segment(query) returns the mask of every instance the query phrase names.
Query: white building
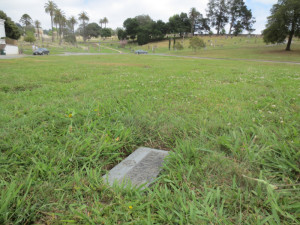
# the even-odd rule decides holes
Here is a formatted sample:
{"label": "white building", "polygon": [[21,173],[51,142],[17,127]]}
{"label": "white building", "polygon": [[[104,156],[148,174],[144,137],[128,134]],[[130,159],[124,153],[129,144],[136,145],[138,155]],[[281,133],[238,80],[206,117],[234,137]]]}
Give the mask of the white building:
{"label": "white building", "polygon": [[4,38],[6,37],[5,33],[5,29],[4,24],[5,20],[1,19],[0,20],[0,44],[5,44],[5,39]]}
{"label": "white building", "polygon": [[6,37],[5,30],[5,23],[4,25],[5,20],[1,19],[0,20],[0,49],[4,47],[6,48],[4,48],[6,55],[12,55],[19,54],[18,46],[11,44],[6,44],[5,37]]}

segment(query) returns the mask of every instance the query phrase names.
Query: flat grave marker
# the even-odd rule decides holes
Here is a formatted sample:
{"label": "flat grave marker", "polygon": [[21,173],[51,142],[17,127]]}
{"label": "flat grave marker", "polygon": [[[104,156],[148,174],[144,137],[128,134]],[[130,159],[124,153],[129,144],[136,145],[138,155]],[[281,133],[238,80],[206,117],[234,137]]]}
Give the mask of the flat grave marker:
{"label": "flat grave marker", "polygon": [[164,159],[168,155],[168,151],[154,149],[142,147],[140,147],[131,154],[116,166],[110,170],[108,174],[103,176],[103,178],[111,187],[116,181],[120,184],[124,183],[131,182],[132,186],[139,186],[145,184],[145,186],[149,186],[153,180],[157,177],[161,169]]}

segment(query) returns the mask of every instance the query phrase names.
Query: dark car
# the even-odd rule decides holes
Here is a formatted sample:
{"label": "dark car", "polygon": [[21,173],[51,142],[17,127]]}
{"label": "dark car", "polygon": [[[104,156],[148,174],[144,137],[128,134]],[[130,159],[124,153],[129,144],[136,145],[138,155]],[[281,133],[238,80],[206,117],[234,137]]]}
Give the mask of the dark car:
{"label": "dark car", "polygon": [[136,49],[135,54],[148,54],[148,52],[143,50],[137,50]]}
{"label": "dark car", "polygon": [[33,52],[33,55],[48,55],[49,54],[49,50],[45,48],[39,48]]}

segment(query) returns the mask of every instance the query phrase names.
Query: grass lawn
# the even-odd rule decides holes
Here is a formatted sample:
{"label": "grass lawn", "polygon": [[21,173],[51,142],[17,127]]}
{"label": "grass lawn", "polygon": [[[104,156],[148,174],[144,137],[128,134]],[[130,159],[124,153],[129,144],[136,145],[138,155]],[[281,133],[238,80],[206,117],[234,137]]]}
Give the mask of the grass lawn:
{"label": "grass lawn", "polygon": [[[0,220],[1,224],[206,224],[300,224],[300,171],[299,108],[300,66],[289,64],[210,60],[144,55],[50,56],[32,57],[0,61]],[[140,146],[169,150],[170,154],[156,183],[144,190],[107,186],[102,179],[102,175]]]}
{"label": "grass lawn", "polygon": [[205,57],[219,58],[246,59],[260,59],[264,60],[285,61],[291,61],[300,62],[300,39],[294,37],[291,47],[292,51],[285,51],[286,44],[276,46],[266,45],[263,41],[262,37],[249,37],[243,36],[233,37],[219,36],[221,37],[211,36],[199,37],[204,40],[207,48],[199,50],[195,52],[189,47],[189,39],[176,39],[176,43],[180,43],[184,46],[183,50],[173,50],[173,39],[171,45],[171,50],[169,51],[169,40],[154,43],[150,43],[141,47],[134,47],[137,49],[141,48],[148,51],[152,53],[152,47],[156,47],[155,53],[160,53],[176,55],[185,55]]}
{"label": "grass lawn", "polygon": [[[50,52],[51,55],[64,54],[65,52],[72,53],[118,53],[117,51],[107,48],[107,46],[100,46],[100,50],[96,42],[91,44],[89,43],[85,45],[83,44],[78,44],[78,47],[76,47],[71,44],[63,43],[65,44],[60,45],[57,43],[47,43],[37,42],[35,45],[39,47],[47,48]],[[30,55],[34,54],[33,53],[32,49],[32,45],[24,42],[20,42],[22,43],[19,43],[19,48],[23,50],[23,54]]]}

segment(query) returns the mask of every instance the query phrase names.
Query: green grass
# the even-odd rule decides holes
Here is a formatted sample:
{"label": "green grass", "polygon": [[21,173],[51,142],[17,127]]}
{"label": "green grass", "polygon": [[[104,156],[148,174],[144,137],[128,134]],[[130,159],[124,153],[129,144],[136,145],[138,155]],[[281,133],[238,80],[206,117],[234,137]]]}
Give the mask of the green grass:
{"label": "green grass", "polygon": [[300,39],[294,37],[291,47],[292,51],[285,51],[286,45],[271,46],[264,43],[262,37],[249,37],[243,36],[233,37],[219,36],[221,37],[211,36],[200,37],[205,41],[206,45],[206,49],[202,49],[195,52],[189,48],[189,38],[181,39],[177,39],[176,42],[181,42],[184,48],[183,50],[173,50],[173,39],[171,45],[171,49],[169,52],[169,41],[163,41],[154,43],[150,43],[141,47],[136,46],[135,48],[137,49],[141,48],[148,51],[152,53],[152,47],[156,46],[155,53],[160,53],[169,54],[197,56],[202,57],[238,59],[259,59],[263,60],[286,61],[291,61],[300,62]]}
{"label": "green grass", "polygon": [[[300,155],[299,128],[299,65],[273,63],[241,62],[180,58],[145,55],[107,55],[103,56],[72,56],[66,57],[50,56],[25,58],[0,61],[0,152],[0,223],[8,224],[165,224],[299,224],[300,217],[299,160]],[[164,149],[172,151],[161,174],[154,185],[144,190],[115,187],[111,188],[104,184],[101,176],[139,146]]]}
{"label": "green grass", "polygon": [[[43,47],[47,48],[50,52],[51,55],[63,54],[67,52],[68,53],[118,53],[117,51],[110,49],[105,46],[101,46],[99,50],[99,46],[95,43],[80,44],[76,47],[70,44],[65,43],[61,45],[55,42],[53,43],[47,43],[37,42],[35,45],[39,47]],[[23,50],[23,54],[30,55],[32,55],[33,51],[32,50],[32,45],[29,44],[24,42],[20,42],[19,44],[19,48]]]}

